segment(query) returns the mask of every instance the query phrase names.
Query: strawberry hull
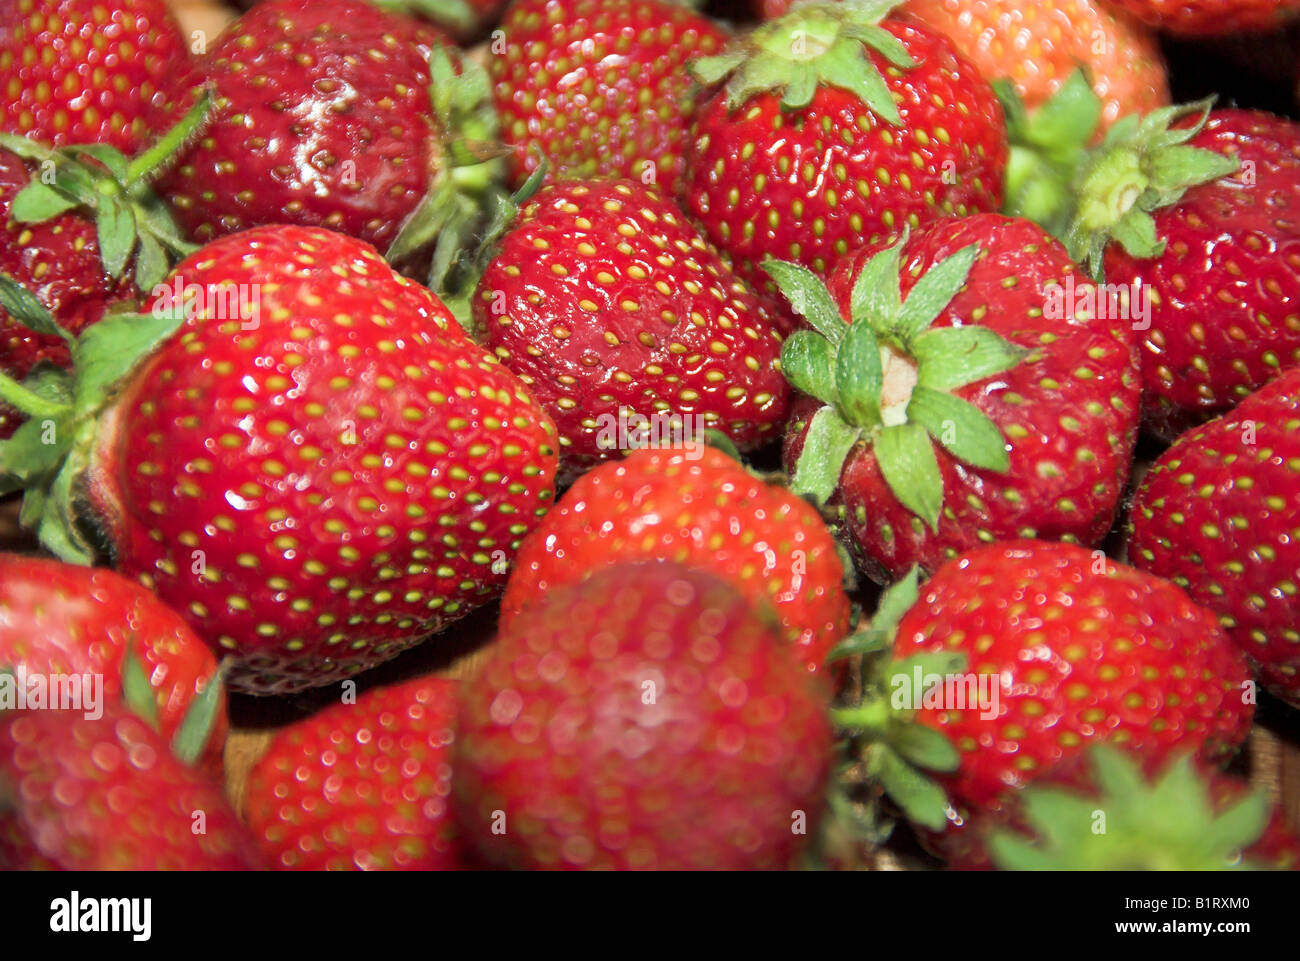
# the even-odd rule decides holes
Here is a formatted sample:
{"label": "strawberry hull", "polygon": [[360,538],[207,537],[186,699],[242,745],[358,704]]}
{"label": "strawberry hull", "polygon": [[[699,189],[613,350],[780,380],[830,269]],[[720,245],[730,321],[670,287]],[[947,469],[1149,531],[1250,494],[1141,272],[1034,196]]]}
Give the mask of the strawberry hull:
{"label": "strawberry hull", "polygon": [[258,229],[211,244],[176,269],[189,285],[250,283],[260,293],[254,322],[210,316],[212,304],[192,315],[176,335],[138,369],[105,416],[90,459],[87,488],[98,525],[120,572],[139,579],[173,605],[217,651],[236,654],[230,686],[254,693],[284,692],[335,681],[390,658],[495,596],[518,543],[550,502],[555,465],[553,427],[512,374],[469,341],[433,294],[396,274],[368,246],[327,231],[280,226]]}

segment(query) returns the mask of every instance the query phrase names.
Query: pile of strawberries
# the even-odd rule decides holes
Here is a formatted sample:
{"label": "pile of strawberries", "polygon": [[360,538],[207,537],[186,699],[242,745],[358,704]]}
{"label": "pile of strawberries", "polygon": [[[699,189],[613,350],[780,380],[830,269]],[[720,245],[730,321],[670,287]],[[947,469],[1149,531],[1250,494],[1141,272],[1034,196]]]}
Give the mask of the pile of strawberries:
{"label": "pile of strawberries", "polygon": [[[26,534],[0,557],[0,867],[87,869],[733,869],[852,868],[911,838],[952,868],[1300,868],[1300,840],[1268,800],[1229,770],[1261,704],[1300,710],[1300,124],[1223,100],[1173,104],[1160,40],[1238,51],[1283,35],[1298,0],[906,0],[763,0],[738,24],[669,0],[470,0],[454,3],[264,0],[214,36],[181,28],[161,0],[9,0],[0,10],[0,487]],[[232,695],[280,702],[288,716],[231,804],[222,767]],[[485,622],[482,656],[462,678],[370,671],[417,645],[452,651]]]}

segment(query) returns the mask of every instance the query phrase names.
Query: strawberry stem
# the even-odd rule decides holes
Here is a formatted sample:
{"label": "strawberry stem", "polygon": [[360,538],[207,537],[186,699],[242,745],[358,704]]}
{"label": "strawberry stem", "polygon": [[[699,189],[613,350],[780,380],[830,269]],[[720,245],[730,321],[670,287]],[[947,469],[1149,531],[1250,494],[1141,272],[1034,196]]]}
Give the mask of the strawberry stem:
{"label": "strawberry stem", "polygon": [[211,91],[205,88],[194,105],[184,116],[149,147],[130,161],[127,168],[125,184],[128,188],[137,182],[150,176],[196,134],[206,120],[212,105]]}
{"label": "strawberry stem", "polygon": [[7,375],[0,373],[0,400],[31,418],[59,418],[71,415],[73,411],[71,405],[49,400],[28,389]]}

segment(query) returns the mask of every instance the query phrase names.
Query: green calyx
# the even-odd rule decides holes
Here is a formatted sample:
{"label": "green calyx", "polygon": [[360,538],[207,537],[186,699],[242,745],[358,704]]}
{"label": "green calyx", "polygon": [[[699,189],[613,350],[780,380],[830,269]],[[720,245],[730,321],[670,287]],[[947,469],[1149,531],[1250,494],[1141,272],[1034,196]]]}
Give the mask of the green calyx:
{"label": "green calyx", "polygon": [[41,223],[74,209],[86,212],[95,220],[98,245],[105,272],[113,278],[121,278],[134,257],[134,283],[139,290],[148,291],[165,277],[173,263],[198,248],[182,238],[167,209],[150,187],[150,181],[203,130],[211,105],[211,95],[205,90],[181,120],[142,152],[130,160],[110,145],[94,144],[54,149],[19,136],[0,132],[0,147],[38,165],[31,183],[14,197],[10,218],[17,223]]}
{"label": "green calyx", "polygon": [[1091,747],[1089,761],[1097,792],[1086,795],[1063,788],[1038,786],[1025,787],[1020,798],[1026,822],[1037,837],[1032,840],[1011,831],[994,833],[988,843],[996,866],[1009,870],[1238,870],[1256,867],[1243,858],[1242,852],[1262,836],[1270,816],[1270,804],[1262,792],[1250,791],[1217,812],[1207,784],[1186,755],[1168,766],[1157,778],[1147,781],[1136,758],[1112,745],[1101,744]]}
{"label": "green calyx", "polygon": [[814,2],[795,4],[785,16],[764,25],[723,53],[694,61],[688,68],[695,79],[708,86],[725,81],[729,109],[734,111],[760,92],[780,92],[782,109],[800,110],[809,104],[819,86],[839,87],[857,96],[877,116],[895,126],[902,124],[900,114],[879,69],[870,61],[869,50],[882,55],[894,68],[909,69],[916,64],[898,39],[879,25],[898,0],[846,0],[842,2]]}
{"label": "green calyx", "polygon": [[1074,197],[1073,187],[1076,176],[1084,162],[1101,118],[1102,104],[1094,92],[1083,68],[1073,71],[1054,96],[1030,114],[1010,81],[1004,78],[994,81],[992,85],[1003,106],[1010,148],[1004,183],[1003,213],[1033,220],[1059,238],[1068,227]]}
{"label": "green calyx", "polygon": [[855,703],[833,709],[832,720],[850,739],[850,754],[860,761],[865,780],[876,785],[901,809],[910,821],[936,831],[945,826],[949,804],[945,793],[929,774],[955,771],[960,760],[957,750],[943,733],[914,721],[916,710],[925,696],[923,684],[964,672],[968,663],[964,654],[950,652],[920,654],[901,660],[893,659],[892,650],[899,622],[918,599],[919,569],[915,568],[883,593],[876,613],[868,626],[845,639],[828,654],[828,662],[850,657],[862,657],[862,691]]}
{"label": "green calyx", "polygon": [[[994,85],[1004,106],[1011,149],[1005,184],[1004,212],[1036,221],[1064,243],[1074,260],[1086,266],[1094,279],[1103,280],[1103,255],[1110,242],[1118,243],[1131,257],[1146,259],[1162,255],[1165,243],[1157,236],[1153,212],[1177,203],[1188,188],[1233,174],[1240,166],[1236,158],[1186,144],[1202,130],[1212,105],[1212,99],[1158,109],[1143,116],[1127,115],[1114,124],[1100,144],[1089,148],[1101,115],[1101,104],[1082,71],[1077,71],[1053,98],[1031,115],[1004,81]],[[1173,130],[1174,123],[1200,112],[1197,123]]]}
{"label": "green calyx", "polygon": [[[212,678],[194,698],[173,735],[171,745],[172,753],[185,764],[194,765],[207,747],[224,694],[224,678],[228,668],[228,662],[223,661]],[[143,665],[132,646],[128,648],[122,660],[121,675],[124,702],[128,709],[147,722],[156,732],[159,728],[157,692],[150,683]]]}
{"label": "green calyx", "polygon": [[72,355],[72,372],[50,365],[39,365],[22,383],[0,373],[0,399],[28,417],[8,440],[0,441],[0,494],[25,491],[19,523],[36,532],[42,545],[68,563],[91,564],[95,550],[77,520],[76,504],[81,478],[87,469],[101,413],[137,364],[179,328],[184,318],[184,306],[146,314],[111,313],[75,337],[62,328],[31,293],[8,277],[0,275],[0,306],[17,322],[40,334],[63,338]]}
{"label": "green calyx", "polygon": [[794,332],[783,345],[781,367],[792,386],[824,403],[812,417],[790,485],[795,492],[823,505],[835,491],[847,456],[859,443],[871,444],[885,480],[898,501],[936,530],[943,501],[943,481],[933,445],[936,441],[957,459],[977,469],[1007,472],[1009,459],[1003,434],[982,411],[949,392],[1016,366],[1028,352],[978,324],[930,329],[931,325],[965,283],[980,250],[974,244],[938,263],[917,280],[906,300],[902,300],[899,270],[904,239],[870,259],[856,279],[849,302],[852,322],[846,324],[825,285],[804,266],[770,259],[763,265],[793,307],[815,330]]}
{"label": "green calyx", "polygon": [[432,250],[425,284],[447,302],[468,300],[478,276],[473,255],[510,196],[505,187],[507,149],[499,143],[497,116],[492,103],[490,80],[485,69],[468,57],[456,62],[446,48],[435,45],[430,56],[430,98],[437,129],[437,143],[432,186],[401,227],[384,256],[397,267],[425,250]]}
{"label": "green calyx", "polygon": [[471,4],[464,0],[370,0],[382,10],[421,17],[455,32],[459,36],[464,37],[472,32],[478,25],[478,18]]}

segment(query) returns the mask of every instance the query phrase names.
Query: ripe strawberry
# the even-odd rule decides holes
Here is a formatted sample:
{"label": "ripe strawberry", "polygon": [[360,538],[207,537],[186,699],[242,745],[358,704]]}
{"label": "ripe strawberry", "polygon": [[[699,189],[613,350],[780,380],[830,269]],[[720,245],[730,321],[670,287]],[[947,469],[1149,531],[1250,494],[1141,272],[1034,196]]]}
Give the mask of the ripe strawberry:
{"label": "ripe strawberry", "polygon": [[720,429],[744,450],[759,446],[784,425],[790,389],[778,369],[783,321],[745,285],[673,205],[654,190],[628,181],[563,182],[540,192],[524,208],[482,276],[473,305],[476,322],[495,355],[518,375],[556,422],[565,470],[572,475],[616,455],[624,445],[615,434],[619,418],[680,416],[678,427],[701,441],[704,429]]}
{"label": "ripe strawberry", "polygon": [[912,21],[882,19],[882,4],[813,3],[798,7],[720,55],[694,62],[691,70],[704,84],[727,82],[699,105],[687,151],[683,204],[715,243],[733,256],[742,275],[765,284],[759,268],[766,257],[789,259],[824,274],[839,257],[865,242],[875,242],[909,226],[914,229],[940,217],[997,210],[1007,150],[1002,111],[990,87],[946,38]]}
{"label": "ripe strawberry", "polygon": [[[14,198],[31,182],[32,171],[20,156],[0,148],[0,223],[4,224],[0,245],[0,273],[32,293],[66,330],[74,334],[100,319],[112,305],[133,299],[137,289],[129,276],[111,277],[103,270],[94,222],[77,212],[63,213],[41,223],[18,222],[13,217]],[[66,368],[71,362],[67,344],[58,336],[37,333],[17,322],[0,305],[0,370],[21,381],[42,361]],[[0,403],[0,437],[10,437],[20,419],[14,409]]]}
{"label": "ripe strawberry", "polygon": [[812,507],[783,488],[763,482],[719,450],[704,446],[695,450],[639,450],[622,461],[599,466],[579,479],[521,547],[502,600],[500,628],[510,631],[541,595],[562,585],[582,580],[611,563],[658,559],[708,571],[729,581],[757,608],[772,606],[806,670],[822,674],[827,651],[849,630],[849,603],[843,588],[844,571],[833,540]]}
{"label": "ripe strawberry", "polygon": [[46,526],[46,544],[83,559],[94,556],[72,522],[68,491],[83,492],[119,572],[141,580],[187,619],[207,642],[234,655],[231,686],[259,694],[333,682],[387,659],[493,598],[519,542],[550,504],[555,466],[554,428],[512,374],[467,339],[435,296],[392,271],[368,245],[326,230],[282,226],[255,229],[214,242],[179,264],[167,286],[152,296],[143,315],[106,330],[108,319],[90,329],[112,342],[128,326],[140,352],[162,345],[133,371],[127,363],[111,378],[100,363],[87,364],[81,374],[100,381],[77,390],[78,406],[55,416],[71,420],[69,460],[34,473]]}
{"label": "ripe strawberry", "polygon": [[693,56],[716,54],[726,42],[726,33],[705,18],[669,0],[515,0],[507,10],[491,51],[490,70],[504,141],[514,148],[514,181],[521,185],[544,157],[551,163],[549,173],[565,178],[617,177],[664,184],[670,194],[678,190],[683,167],[682,152],[694,106],[694,83],[684,67]]}
{"label": "ripe strawberry", "polygon": [[605,566],[582,583],[551,589],[497,639],[489,660],[464,691],[455,758],[455,801],[464,836],[489,863],[517,868],[616,869],[769,869],[789,866],[818,820],[832,746],[819,691],[779,649],[780,631],[729,585],[707,573],[668,563]]}
{"label": "ripe strawberry", "polygon": [[[31,675],[100,675],[105,708],[125,701],[134,711],[154,721],[161,736],[171,742],[196,696],[213,681],[217,665],[210,651],[178,615],[139,585],[105,569],[64,564],[54,560],[0,553],[0,670],[15,673],[19,667]],[[223,748],[228,725],[224,700],[217,700],[202,756],[205,769],[216,778],[221,776]],[[124,688],[124,661],[132,657],[147,682],[144,689]]]}
{"label": "ripe strawberry", "polygon": [[314,870],[339,869],[386,869],[445,870],[459,867],[448,808],[451,789],[451,755],[457,706],[455,681],[428,677],[367,692],[353,703],[341,703],[281,730],[249,777],[245,806],[246,821],[279,868]]}
{"label": "ripe strawberry", "polygon": [[1111,0],[1118,6],[1144,22],[1171,33],[1182,35],[1222,35],[1271,29],[1300,14],[1300,2],[1296,0]]}
{"label": "ripe strawberry", "polygon": [[[1087,174],[1075,226],[1075,250],[1094,259],[1103,242],[1105,279],[1112,284],[1143,286],[1150,300],[1150,325],[1141,342],[1145,420],[1155,432],[1170,439],[1189,426],[1226,411],[1285,367],[1300,361],[1300,157],[1300,125],[1257,111],[1215,110],[1201,128],[1189,117],[1177,123],[1178,139],[1190,134],[1185,143],[1161,149],[1161,123],[1144,122],[1148,129],[1104,149]],[[1185,175],[1165,193],[1158,178],[1178,150],[1183,164],[1172,169]],[[1137,194],[1120,192],[1150,184],[1134,208],[1120,209]],[[1187,146],[1203,152],[1188,161]],[[1124,163],[1133,157],[1137,170]]]}
{"label": "ripe strawberry", "polygon": [[435,237],[446,238],[442,260],[451,260],[471,229],[500,164],[485,163],[460,138],[476,141],[493,137],[485,77],[452,59],[450,40],[435,29],[403,15],[379,10],[359,0],[273,0],[256,6],[233,23],[190,73],[174,76],[165,91],[170,117],[186,102],[197,83],[211,86],[216,108],[204,136],[181,156],[159,183],[183,227],[201,242],[253,226],[280,223],[327,227],[369,242],[401,262]]}
{"label": "ripe strawberry", "polygon": [[108,144],[130,154],[147,142],[150,106],[168,78],[184,70],[188,62],[186,42],[163,0],[15,0],[6,5],[4,30],[0,32],[0,100],[0,130],[34,138],[53,146],[94,143]]}
{"label": "ripe strawberry", "polygon": [[77,714],[49,711],[24,712],[0,724],[0,791],[13,807],[14,826],[24,834],[17,845],[11,835],[0,841],[0,856],[23,857],[0,865],[10,870],[52,866],[65,870],[234,870],[262,868],[263,860],[254,841],[224,799],[220,785],[170,755],[167,743],[142,719],[120,706],[111,706],[98,721]]}
{"label": "ripe strawberry", "polygon": [[900,576],[915,563],[932,572],[945,560],[985,541],[1022,537],[1097,543],[1109,530],[1130,469],[1137,419],[1138,381],[1129,322],[1104,308],[1059,243],[1029,221],[988,214],[939,222],[894,245],[867,247],[837,265],[827,287],[797,266],[770,261],[769,269],[791,301],[818,330],[792,334],[783,349],[782,370],[808,397],[795,404],[785,454],[794,489],[836,509],[866,572],[881,582]]}
{"label": "ripe strawberry", "polygon": [[[866,767],[915,822],[935,833],[930,839],[938,851],[957,865],[980,864],[983,825],[1000,822],[1019,789],[1051,774],[1092,742],[1120,743],[1152,765],[1162,765],[1175,754],[1193,752],[1206,761],[1219,762],[1246,738],[1253,712],[1245,662],[1211,615],[1171,584],[1074,545],[1025,540],[979,547],[942,566],[917,594],[915,572],[888,592],[863,648],[890,651],[871,667],[862,704],[837,712],[841,724],[864,733]],[[933,782],[926,782],[911,765],[932,771]]]}
{"label": "ripe strawberry", "polygon": [[1044,104],[1080,65],[1086,65],[1093,89],[1103,102],[1100,130],[1106,129],[1124,114],[1149,111],[1169,103],[1168,80],[1155,32],[1112,8],[1103,0],[906,0],[901,9],[949,38],[960,52],[990,81],[1008,77],[1029,110]]}
{"label": "ripe strawberry", "polygon": [[1248,398],[1227,415],[1185,433],[1157,461],[1141,482],[1130,516],[1129,558],[1136,567],[1172,580],[1218,617],[1223,627],[1249,657],[1266,686],[1280,697],[1300,706],[1300,610],[1296,581],[1300,560],[1300,369],[1293,368]]}
{"label": "ripe strawberry", "polygon": [[1300,840],[1287,825],[1280,809],[1242,780],[1209,770],[1200,771],[1188,756],[1180,757],[1151,779],[1144,776],[1140,760],[1110,745],[1097,744],[1088,753],[1087,769],[1067,779],[1052,776],[1050,785],[1037,782],[1018,797],[1018,823],[1037,843],[1003,830],[991,838],[992,855],[1001,868],[1024,870],[1225,870],[1239,867],[1294,871],[1300,864]]}

